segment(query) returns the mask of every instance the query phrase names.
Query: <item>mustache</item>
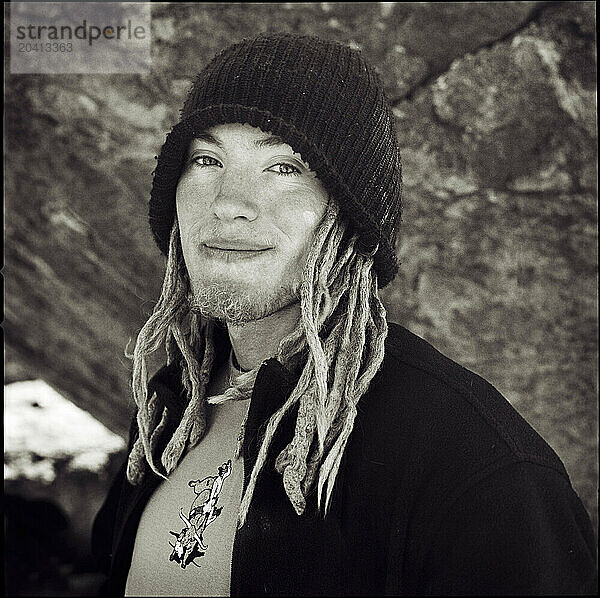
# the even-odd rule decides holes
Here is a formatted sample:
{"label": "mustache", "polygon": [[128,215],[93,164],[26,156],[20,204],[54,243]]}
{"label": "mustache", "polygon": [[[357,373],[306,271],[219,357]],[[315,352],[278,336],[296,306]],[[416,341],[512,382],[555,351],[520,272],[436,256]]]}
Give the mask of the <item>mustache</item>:
{"label": "mustache", "polygon": [[230,244],[234,246],[267,247],[273,247],[279,243],[279,237],[274,233],[268,233],[264,231],[253,230],[246,225],[242,228],[238,227],[226,227],[216,224],[200,226],[194,230],[194,237],[198,244],[214,245],[217,244]]}

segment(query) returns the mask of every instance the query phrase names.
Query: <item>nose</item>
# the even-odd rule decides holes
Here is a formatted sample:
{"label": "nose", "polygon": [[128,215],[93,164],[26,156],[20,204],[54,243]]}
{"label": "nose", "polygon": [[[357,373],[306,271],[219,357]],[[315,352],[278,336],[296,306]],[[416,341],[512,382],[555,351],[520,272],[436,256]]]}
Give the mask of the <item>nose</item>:
{"label": "nose", "polygon": [[212,208],[214,213],[218,219],[224,221],[240,219],[250,221],[254,221],[258,216],[258,205],[259,191],[251,179],[250,175],[242,169],[224,169],[217,192],[212,204]]}

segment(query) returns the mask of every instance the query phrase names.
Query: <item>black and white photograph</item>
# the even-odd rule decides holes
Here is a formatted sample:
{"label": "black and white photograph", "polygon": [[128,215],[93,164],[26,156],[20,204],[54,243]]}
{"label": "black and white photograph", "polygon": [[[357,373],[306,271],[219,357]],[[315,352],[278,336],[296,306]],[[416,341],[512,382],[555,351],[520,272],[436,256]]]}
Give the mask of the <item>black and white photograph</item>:
{"label": "black and white photograph", "polygon": [[8,596],[409,596],[598,595],[598,195],[596,2],[4,2],[4,594]]}

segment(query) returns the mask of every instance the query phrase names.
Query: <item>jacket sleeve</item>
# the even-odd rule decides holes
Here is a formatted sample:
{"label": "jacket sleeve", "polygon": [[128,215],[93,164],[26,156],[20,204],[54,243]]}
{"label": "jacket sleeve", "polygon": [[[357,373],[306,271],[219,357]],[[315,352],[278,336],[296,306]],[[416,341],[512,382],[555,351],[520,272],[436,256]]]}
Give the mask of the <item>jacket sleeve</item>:
{"label": "jacket sleeve", "polygon": [[451,505],[436,536],[423,570],[423,593],[453,595],[532,595],[549,594],[576,595],[597,594],[597,566],[594,533],[588,516],[580,500],[565,477],[549,467],[520,461],[495,472],[466,491]]}
{"label": "jacket sleeve", "polygon": [[[92,553],[98,564],[100,571],[108,575],[111,567],[113,535],[116,520],[116,516],[122,489],[126,477],[127,457],[125,461],[113,479],[105,499],[94,520],[91,539],[92,549]],[[137,424],[135,416],[132,419],[130,426],[128,446],[128,454],[131,449],[137,437]]]}
{"label": "jacket sleeve", "polygon": [[112,548],[113,534],[117,510],[121,493],[121,489],[126,475],[126,463],[124,463],[113,480],[106,497],[94,520],[92,531],[92,552],[97,562],[101,572],[108,575],[110,570],[112,554]]}

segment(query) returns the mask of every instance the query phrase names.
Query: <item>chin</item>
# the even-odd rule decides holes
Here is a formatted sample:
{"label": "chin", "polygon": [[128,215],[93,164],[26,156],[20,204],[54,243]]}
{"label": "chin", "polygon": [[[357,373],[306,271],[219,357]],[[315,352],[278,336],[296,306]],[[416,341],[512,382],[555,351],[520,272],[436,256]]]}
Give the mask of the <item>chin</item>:
{"label": "chin", "polygon": [[230,324],[238,325],[262,319],[279,311],[298,301],[300,283],[296,281],[286,285],[266,287],[261,279],[248,284],[242,281],[228,282],[214,282],[198,284],[193,284],[193,302],[191,310],[207,318],[220,320]]}

